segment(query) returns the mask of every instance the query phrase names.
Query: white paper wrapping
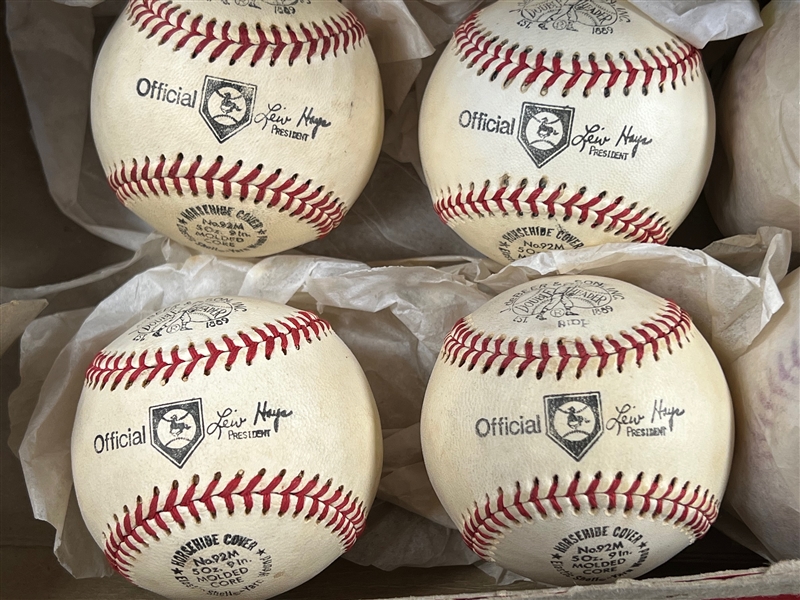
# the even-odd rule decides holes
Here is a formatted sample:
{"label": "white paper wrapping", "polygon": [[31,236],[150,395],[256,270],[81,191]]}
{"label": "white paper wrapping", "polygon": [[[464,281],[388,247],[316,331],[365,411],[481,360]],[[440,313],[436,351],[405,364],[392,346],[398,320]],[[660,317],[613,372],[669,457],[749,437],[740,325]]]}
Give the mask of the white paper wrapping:
{"label": "white paper wrapping", "polygon": [[726,0],[719,2],[704,0],[675,0],[669,1],[631,0],[640,9],[656,21],[672,31],[696,47],[704,48],[708,42],[728,39],[750,32],[762,25],[758,13],[758,3],[754,0]]}
{"label": "white paper wrapping", "polygon": [[19,337],[30,322],[34,320],[47,305],[47,300],[39,299],[41,300],[17,300],[0,305],[0,357],[4,353],[9,346]]}
{"label": "white paper wrapping", "polygon": [[[22,383],[9,400],[12,415],[32,414],[19,451],[35,515],[57,528],[56,553],[63,565],[78,577],[108,574],[101,553],[85,532],[72,492],[69,451],[71,428],[86,368],[96,352],[143,316],[178,301],[206,295],[238,295],[255,296],[320,312],[357,356],[373,389],[384,429],[385,460],[378,497],[387,503],[376,508],[377,525],[357,544],[352,556],[357,562],[391,568],[408,565],[468,564],[476,559],[460,543],[425,474],[419,441],[419,415],[427,381],[445,335],[454,323],[498,293],[527,280],[549,274],[588,273],[622,279],[674,300],[688,311],[725,366],[742,354],[783,303],[777,284],[786,272],[790,253],[789,233],[783,230],[765,229],[757,236],[742,236],[716,243],[709,251],[719,256],[720,261],[701,251],[648,245],[611,245],[535,255],[497,272],[493,262],[459,257],[407,261],[403,264],[372,267],[360,262],[308,256],[273,256],[257,262],[193,256],[147,269],[120,287],[90,313],[71,313],[40,318],[31,324],[22,339]],[[19,440],[24,421],[18,418],[13,425],[12,440]],[[151,253],[162,251],[154,245],[146,246]],[[724,262],[743,268],[743,274]]]}
{"label": "white paper wrapping", "polygon": [[747,525],[758,542],[749,546],[771,560],[800,559],[800,269],[795,269],[779,285],[786,303],[745,352],[731,364],[728,372],[731,392],[737,416],[736,441],[731,475],[723,508]]}
{"label": "white paper wrapping", "polygon": [[706,187],[706,196],[716,222],[724,234],[753,233],[759,227],[767,225],[786,227],[793,232],[793,249],[800,252],[800,75],[798,71],[798,57],[800,53],[800,3],[792,0],[773,0],[762,12],[764,26],[744,39],[726,73],[724,83],[718,95],[718,142]]}
{"label": "white paper wrapping", "polygon": [[[435,50],[446,43],[459,23],[471,12],[488,2],[479,0],[343,0],[345,4],[364,22],[381,69],[385,103],[388,112],[383,149],[385,153],[366,189],[341,226],[326,238],[300,248],[306,252],[360,260],[390,259],[439,254],[477,255],[456,234],[439,224],[422,181],[417,140],[418,112],[426,82],[436,61]],[[93,143],[88,119],[95,27],[105,28],[124,6],[123,0],[66,0],[62,3],[33,0],[6,2],[8,35],[32,121],[34,137],[54,201],[65,214],[92,233],[134,251],[143,244],[152,228],[116,201],[107,183]],[[755,0],[635,0],[636,4],[660,22],[701,47],[710,39],[721,39],[750,31],[760,25]],[[400,165],[395,161],[412,164],[414,168]]]}

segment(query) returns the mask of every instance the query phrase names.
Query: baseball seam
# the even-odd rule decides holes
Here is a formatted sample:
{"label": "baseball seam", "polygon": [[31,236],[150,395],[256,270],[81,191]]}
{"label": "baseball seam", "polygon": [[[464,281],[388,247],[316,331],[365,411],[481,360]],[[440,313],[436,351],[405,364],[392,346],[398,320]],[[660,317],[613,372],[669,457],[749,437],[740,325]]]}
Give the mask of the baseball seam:
{"label": "baseball seam", "polygon": [[590,481],[585,490],[580,491],[581,473],[577,472],[567,484],[567,489],[559,494],[559,477],[554,475],[550,486],[540,485],[540,479],[535,478],[530,494],[523,494],[521,483],[516,482],[512,502],[506,503],[507,493],[500,487],[492,498],[487,494],[483,507],[476,502],[473,510],[462,518],[462,536],[467,546],[484,559],[493,561],[494,547],[505,531],[514,525],[532,521],[536,518],[560,518],[570,507],[573,512],[604,510],[609,513],[622,509],[626,515],[634,513],[640,517],[649,516],[654,519],[663,516],[663,521],[681,529],[696,540],[705,534],[718,515],[718,501],[710,491],[697,486],[692,489],[690,481],[679,485],[677,478],[673,478],[661,493],[662,476],[658,474],[645,491],[639,491],[644,484],[644,473],[640,473],[626,491],[620,489],[624,476],[619,471],[606,490],[598,490],[603,475],[599,471]]}
{"label": "baseball seam", "polygon": [[672,39],[654,49],[647,47],[643,53],[638,49],[634,50],[635,59],[631,59],[625,52],[620,52],[617,59],[607,52],[600,62],[594,53],[588,55],[588,64],[582,62],[578,52],[562,63],[563,53],[558,51],[549,56],[546,48],[536,52],[529,46],[520,50],[520,45],[501,38],[477,23],[479,14],[475,12],[459,26],[454,35],[455,51],[470,69],[478,64],[477,76],[489,71],[491,81],[501,78],[503,87],[507,87],[519,77],[524,77],[520,90],[525,91],[543,75],[547,78],[542,87],[540,95],[544,95],[563,78],[561,95],[565,96],[583,79],[587,79],[582,93],[587,98],[592,90],[605,77],[604,96],[609,97],[613,88],[623,84],[623,94],[627,96],[640,74],[644,74],[641,91],[644,95],[648,95],[650,86],[657,78],[659,91],[663,92],[668,81],[675,90],[678,78],[685,86],[687,73],[694,82],[694,72],[701,64],[700,54],[694,46]]}
{"label": "baseball seam", "polygon": [[87,370],[84,383],[94,389],[99,385],[101,389],[110,384],[110,391],[114,390],[124,382],[124,389],[131,387],[141,376],[143,388],[160,376],[162,385],[168,383],[182,366],[180,378],[185,381],[202,365],[203,375],[209,375],[215,367],[224,360],[224,368],[229,371],[241,356],[249,367],[260,353],[268,360],[277,352],[287,354],[291,346],[299,351],[301,340],[312,343],[313,337],[320,341],[331,329],[329,324],[312,313],[305,311],[300,311],[293,316],[274,322],[252,327],[246,332],[240,331],[234,336],[223,335],[219,344],[207,339],[201,347],[191,343],[183,349],[176,346],[167,352],[160,348],[148,355],[148,349],[142,352],[98,353]]}
{"label": "baseball seam", "polygon": [[224,158],[220,155],[209,165],[203,163],[203,156],[198,156],[192,161],[184,160],[184,154],[178,154],[174,161],[168,162],[163,154],[154,164],[147,156],[141,166],[135,158],[128,167],[124,162],[110,170],[108,182],[122,204],[137,198],[168,196],[173,192],[180,196],[187,194],[199,196],[203,193],[210,199],[219,191],[225,200],[236,197],[242,202],[251,200],[255,206],[265,202],[269,206],[307,223],[316,230],[318,237],[322,237],[338,226],[347,212],[347,206],[332,192],[324,193],[324,186],[314,187],[311,179],[304,181],[296,173],[289,177],[282,177],[282,169],[271,172],[265,172],[262,164],[246,169],[241,159],[229,167],[223,168]]}
{"label": "baseball seam", "polygon": [[121,520],[115,513],[113,526],[109,522],[104,552],[107,559],[114,569],[124,576],[130,579],[131,561],[154,541],[160,541],[159,532],[170,535],[174,526],[184,529],[189,518],[199,523],[202,519],[200,510],[204,509],[215,519],[219,510],[225,510],[229,516],[235,514],[238,504],[244,503],[244,514],[248,514],[258,506],[257,499],[261,497],[261,513],[265,515],[274,510],[280,518],[286,515],[308,521],[312,519],[338,536],[342,543],[345,551],[349,550],[363,531],[366,517],[363,504],[351,491],[344,492],[344,486],[334,487],[332,480],[322,481],[319,474],[307,479],[302,471],[294,478],[287,478],[285,468],[271,479],[265,479],[266,470],[262,469],[248,481],[241,470],[225,484],[219,471],[203,491],[199,476],[195,475],[190,486],[181,495],[180,484],[175,480],[165,498],[157,487],[148,503],[138,496],[134,512],[124,505]]}
{"label": "baseball seam", "polygon": [[593,196],[587,193],[587,189],[583,186],[575,194],[565,197],[566,183],[562,184],[549,193],[546,192],[547,181],[543,178],[532,192],[525,194],[528,181],[523,179],[515,189],[505,183],[492,194],[490,190],[490,182],[486,182],[477,193],[472,185],[466,193],[462,188],[454,195],[443,196],[435,200],[434,207],[442,222],[448,225],[455,219],[500,215],[506,216],[513,212],[522,218],[526,213],[534,217],[545,215],[549,218],[561,218],[565,223],[577,215],[579,225],[586,223],[593,229],[605,225],[604,231],[613,232],[615,236],[623,236],[626,241],[665,244],[670,237],[671,228],[665,217],[647,207],[637,210],[637,203],[625,204],[622,196],[610,201],[605,191]]}
{"label": "baseball seam", "polygon": [[575,377],[579,379],[591,360],[598,360],[597,375],[601,376],[611,360],[616,357],[616,370],[622,372],[629,354],[635,353],[635,364],[640,367],[649,347],[654,360],[658,360],[663,345],[671,355],[673,342],[682,348],[684,341],[689,341],[687,334],[692,327],[689,315],[674,302],[666,301],[666,307],[654,317],[617,334],[599,338],[593,335],[586,344],[579,337],[572,340],[559,339],[553,344],[546,338],[536,344],[533,339],[519,340],[515,337],[507,340],[503,335],[495,336],[475,329],[463,318],[457,322],[445,340],[441,353],[441,360],[472,370],[482,363],[482,372],[486,373],[499,361],[498,377],[507,371],[515,371],[517,377],[521,377],[529,368],[535,365],[537,378],[542,378],[549,363],[558,360],[555,376],[559,380],[570,365],[575,365]]}
{"label": "baseball seam", "polygon": [[323,60],[329,55],[337,56],[340,51],[347,53],[349,49],[361,44],[366,35],[366,29],[349,10],[338,17],[332,16],[320,23],[298,24],[295,29],[288,25],[280,27],[272,23],[267,30],[259,23],[254,26],[242,23],[237,26],[228,21],[205,20],[202,14],[194,16],[189,9],[182,9],[181,5],[170,0],[134,0],[129,4],[128,17],[132,26],[139,26],[139,32],[147,32],[147,38],[157,37],[159,45],[165,44],[171,40],[175,42],[174,51],[192,47],[192,59],[200,56],[204,51],[208,51],[209,62],[213,62],[232,49],[229,61],[231,65],[244,58],[248,58],[251,67],[268,57],[270,66],[274,66],[282,56],[288,56],[288,66],[292,65],[303,56],[309,64],[315,55]]}

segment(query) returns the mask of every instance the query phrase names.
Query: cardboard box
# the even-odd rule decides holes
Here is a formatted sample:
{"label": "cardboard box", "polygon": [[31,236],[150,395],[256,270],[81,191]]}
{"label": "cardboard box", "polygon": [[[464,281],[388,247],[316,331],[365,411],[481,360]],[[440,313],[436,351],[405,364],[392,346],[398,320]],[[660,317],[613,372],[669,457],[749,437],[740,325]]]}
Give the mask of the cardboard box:
{"label": "cardboard box", "polygon": [[[286,599],[427,598],[462,600],[482,598],[535,599],[562,596],[573,598],[663,599],[670,598],[800,598],[800,561],[787,561],[771,566],[755,554],[715,531],[639,581],[627,580],[603,587],[534,589],[527,582],[499,588],[492,579],[473,567],[403,568],[388,573],[372,567],[360,567],[342,558],[313,580],[281,596]],[[3,74],[2,147],[0,174],[2,225],[0,268],[3,286],[26,287],[61,281],[92,272],[124,258],[129,252],[87,233],[58,211],[49,196],[40,161],[30,135],[30,125],[5,35],[0,46],[0,65]],[[76,580],[60,566],[52,552],[53,532],[50,526],[33,518],[19,463],[5,443],[0,450],[2,491],[0,498],[0,599],[18,600],[113,598],[120,599],[154,599],[158,596],[135,587],[118,577]],[[697,248],[720,236],[701,200],[672,243]],[[19,345],[15,342],[0,360],[0,431],[5,441],[9,432],[8,396],[18,383]],[[50,314],[75,303],[67,294],[47,309]],[[16,422],[31,415],[11,415]],[[3,346],[9,332],[3,331]]]}

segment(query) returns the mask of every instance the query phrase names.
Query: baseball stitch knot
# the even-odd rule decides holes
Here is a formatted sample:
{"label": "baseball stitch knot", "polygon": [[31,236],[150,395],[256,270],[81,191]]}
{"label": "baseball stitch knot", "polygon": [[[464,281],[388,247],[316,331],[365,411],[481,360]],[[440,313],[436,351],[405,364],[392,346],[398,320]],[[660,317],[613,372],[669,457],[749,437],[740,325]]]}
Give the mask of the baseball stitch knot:
{"label": "baseball stitch knot", "polygon": [[193,477],[191,485],[182,493],[178,482],[174,481],[168,493],[163,495],[156,486],[151,500],[145,501],[139,496],[133,512],[125,505],[122,518],[114,514],[114,524],[108,524],[104,553],[111,566],[129,580],[135,556],[162,534],[171,534],[174,527],[183,529],[189,519],[200,523],[203,510],[213,519],[221,509],[232,515],[241,510],[248,516],[254,508],[260,508],[262,515],[273,513],[280,517],[287,515],[309,521],[313,519],[339,538],[345,551],[349,550],[363,531],[366,517],[363,502],[341,486],[335,487],[332,480],[323,481],[318,474],[311,478],[306,478],[303,471],[291,479],[284,469],[271,479],[265,477],[266,470],[262,469],[248,481],[241,471],[225,484],[218,472],[204,490],[197,475]]}
{"label": "baseball stitch knot", "polygon": [[536,378],[542,378],[549,363],[557,361],[555,375],[558,380],[571,365],[575,368],[575,377],[579,378],[591,360],[597,360],[597,375],[602,376],[604,369],[614,360],[617,371],[622,372],[626,365],[626,358],[630,355],[635,355],[635,364],[640,367],[647,348],[651,350],[653,358],[657,361],[664,346],[671,355],[673,342],[681,348],[692,325],[688,314],[673,302],[667,300],[665,308],[653,318],[615,336],[610,335],[603,338],[592,337],[587,344],[580,340],[559,340],[553,345],[546,339],[536,343],[532,338],[522,341],[515,338],[507,339],[503,336],[494,336],[475,329],[463,318],[457,322],[445,340],[439,359],[471,370],[481,364],[484,374],[499,363],[497,375],[513,370],[519,378],[530,368],[535,366]]}
{"label": "baseball stitch knot", "polygon": [[339,225],[347,211],[346,205],[332,192],[324,193],[324,186],[314,187],[312,180],[304,180],[296,173],[289,177],[282,176],[282,169],[266,173],[261,164],[247,169],[241,160],[223,169],[224,159],[220,156],[213,161],[203,161],[203,156],[198,156],[193,160],[185,160],[182,153],[173,161],[169,161],[163,155],[154,163],[147,156],[141,165],[135,158],[129,166],[122,162],[108,174],[108,182],[122,204],[140,198],[190,194],[197,197],[204,193],[209,199],[219,192],[224,199],[236,198],[242,202],[250,200],[256,205],[266,202],[268,206],[307,223],[316,230],[318,237],[323,237]]}
{"label": "baseball stitch knot", "polygon": [[257,356],[262,355],[268,360],[277,352],[285,354],[292,348],[299,349],[303,339],[310,344],[314,338],[319,340],[332,329],[328,323],[312,313],[305,311],[300,311],[294,315],[279,321],[251,327],[248,332],[240,332],[234,336],[223,335],[219,344],[208,340],[200,347],[192,344],[182,349],[177,346],[168,351],[159,349],[150,354],[147,350],[140,353],[132,352],[108,353],[101,351],[95,357],[85,374],[85,384],[93,388],[99,385],[101,389],[110,384],[112,391],[122,384],[127,389],[142,377],[143,388],[159,377],[164,385],[181,369],[179,376],[185,381],[202,365],[203,375],[209,375],[215,367],[224,361],[224,368],[230,370],[235,363],[243,358],[246,365],[250,365]]}
{"label": "baseball stitch knot", "polygon": [[243,58],[249,58],[250,65],[254,66],[266,58],[273,67],[280,58],[288,56],[289,66],[303,56],[309,64],[315,55],[323,60],[330,55],[336,56],[340,51],[345,53],[361,43],[366,36],[366,29],[349,10],[339,16],[332,16],[320,23],[299,24],[296,31],[289,26],[281,27],[272,24],[267,30],[257,23],[254,27],[243,23],[237,26],[228,21],[205,20],[202,15],[193,16],[191,11],[170,0],[132,0],[128,7],[128,18],[132,26],[136,26],[150,38],[157,37],[159,45],[174,41],[174,50],[191,49],[193,59],[207,51],[209,62],[213,62],[231,49],[229,60],[231,65]]}
{"label": "baseball stitch knot", "polygon": [[477,72],[479,76],[488,71],[492,80],[501,79],[503,87],[507,87],[519,77],[523,77],[521,88],[524,92],[542,76],[546,78],[540,91],[544,95],[561,80],[562,84],[561,93],[565,97],[584,78],[583,95],[587,97],[592,89],[604,80],[603,91],[607,98],[614,87],[623,86],[623,94],[628,95],[639,76],[643,74],[641,91],[646,96],[652,83],[657,82],[659,91],[663,93],[665,84],[669,82],[674,90],[679,78],[685,86],[687,74],[694,81],[694,72],[702,64],[698,50],[687,43],[673,39],[654,49],[634,50],[635,59],[622,52],[616,58],[607,52],[600,61],[594,53],[588,56],[588,63],[582,63],[580,55],[576,52],[571,59],[565,59],[561,51],[548,56],[546,49],[536,52],[530,47],[520,50],[519,44],[511,44],[478,24],[478,13],[474,13],[459,26],[454,35],[455,51],[470,68],[478,66]]}
{"label": "baseball stitch knot", "polygon": [[560,517],[568,508],[577,513],[583,510],[596,511],[602,509],[610,513],[621,510],[626,514],[634,513],[641,517],[662,518],[664,522],[680,528],[694,539],[703,537],[717,517],[719,501],[710,491],[686,481],[681,485],[676,477],[663,487],[661,475],[657,475],[647,488],[643,473],[639,473],[628,489],[622,488],[624,474],[618,472],[606,489],[600,489],[603,474],[599,472],[585,485],[581,485],[581,473],[577,472],[566,484],[566,489],[560,488],[559,476],[554,476],[549,486],[536,477],[529,492],[518,482],[510,495],[500,487],[491,497],[487,494],[484,504],[475,503],[473,510],[462,518],[462,536],[468,547],[485,560],[493,560],[493,548],[503,533],[514,525],[555,516]]}
{"label": "baseball stitch knot", "polygon": [[565,196],[566,183],[547,193],[547,181],[542,179],[532,192],[526,193],[527,180],[523,180],[515,189],[506,183],[491,194],[489,181],[477,191],[471,185],[468,191],[460,190],[455,194],[443,195],[435,200],[434,207],[441,221],[451,227],[453,220],[515,213],[520,217],[529,214],[533,217],[561,218],[565,223],[576,216],[578,225],[586,223],[593,229],[603,226],[605,231],[631,242],[666,244],[671,234],[671,227],[664,217],[647,207],[639,209],[636,201],[627,205],[622,197],[611,200],[605,191],[592,197],[584,186],[571,196]]}

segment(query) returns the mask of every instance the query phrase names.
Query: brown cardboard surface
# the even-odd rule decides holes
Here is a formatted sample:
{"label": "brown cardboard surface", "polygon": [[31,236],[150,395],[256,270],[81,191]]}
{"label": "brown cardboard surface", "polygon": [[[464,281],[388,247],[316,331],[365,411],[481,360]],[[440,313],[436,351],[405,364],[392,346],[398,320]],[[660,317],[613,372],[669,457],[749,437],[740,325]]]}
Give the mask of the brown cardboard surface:
{"label": "brown cardboard surface", "polygon": [[[279,597],[285,600],[351,600],[362,599],[469,600],[503,598],[510,600],[531,600],[564,596],[579,599],[655,600],[681,598],[705,599],[728,598],[795,598],[800,588],[800,561],[785,562],[770,568],[718,572],[702,576],[675,577],[637,581],[629,580],[610,586],[539,590],[526,590],[523,582],[498,590],[493,588],[492,579],[472,567],[442,567],[431,569],[400,569],[390,572],[356,566],[341,558],[320,575],[303,585]],[[101,579],[74,579],[60,567],[49,549],[40,547],[4,547],[0,548],[0,576],[4,582],[0,597],[4,600],[81,600],[92,598],[115,600],[154,600],[161,597],[130,585],[118,576]]]}

